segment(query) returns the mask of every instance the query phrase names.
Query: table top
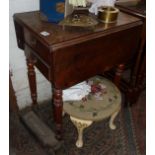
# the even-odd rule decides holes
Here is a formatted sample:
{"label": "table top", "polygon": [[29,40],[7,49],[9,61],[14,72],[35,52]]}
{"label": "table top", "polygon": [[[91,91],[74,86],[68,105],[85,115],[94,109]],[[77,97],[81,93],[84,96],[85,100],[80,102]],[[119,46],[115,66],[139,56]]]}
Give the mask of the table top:
{"label": "table top", "polygon": [[[110,33],[119,31],[136,25],[140,25],[141,23],[140,19],[139,19],[135,17],[121,12],[119,13],[117,22],[113,24],[107,24],[99,23],[97,26],[90,28],[69,27],[61,26],[57,24],[45,22],[41,20],[39,11],[34,11],[32,12],[18,13],[14,15],[14,19],[20,23],[22,25],[37,35],[38,38],[48,46],[52,46],[53,50],[63,46],[67,46],[71,45],[96,38],[97,37],[101,37]],[[45,36],[41,35],[40,33],[42,32],[45,31],[49,33],[51,35]]]}
{"label": "table top", "polygon": [[115,112],[119,110],[121,106],[121,94],[118,88],[110,81],[100,76],[96,76],[94,77],[89,79],[88,82],[88,83],[91,87],[91,91],[83,100],[75,101],[65,101],[63,107],[64,111],[70,115],[70,116],[78,118],[84,120],[98,121],[110,116]]}

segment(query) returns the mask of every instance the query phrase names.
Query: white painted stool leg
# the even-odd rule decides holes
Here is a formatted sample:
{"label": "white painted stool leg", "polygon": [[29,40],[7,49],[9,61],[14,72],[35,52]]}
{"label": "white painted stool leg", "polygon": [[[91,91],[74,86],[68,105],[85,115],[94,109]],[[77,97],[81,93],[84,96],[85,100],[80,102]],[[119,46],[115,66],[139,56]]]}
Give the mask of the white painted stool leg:
{"label": "white painted stool leg", "polygon": [[116,124],[115,126],[114,121],[120,110],[120,107],[118,110],[111,115],[109,123],[109,126],[111,130],[115,130],[116,128]]}
{"label": "white painted stool leg", "polygon": [[63,109],[62,116],[63,118],[65,115],[65,111]]}
{"label": "white painted stool leg", "polygon": [[70,118],[73,123],[76,127],[78,132],[78,138],[76,142],[76,146],[79,148],[83,146],[83,131],[86,127],[90,126],[93,122],[88,120],[84,120],[78,119],[74,117],[70,116]]}

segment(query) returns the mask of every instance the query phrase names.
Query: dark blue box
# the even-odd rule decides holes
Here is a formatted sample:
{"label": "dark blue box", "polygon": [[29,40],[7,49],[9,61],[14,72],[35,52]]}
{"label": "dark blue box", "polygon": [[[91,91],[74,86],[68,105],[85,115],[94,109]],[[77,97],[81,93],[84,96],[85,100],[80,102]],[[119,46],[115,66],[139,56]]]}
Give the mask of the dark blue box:
{"label": "dark blue box", "polygon": [[44,20],[45,19],[47,20],[45,21],[52,22],[56,22],[56,23],[62,20],[63,18],[64,20],[64,8],[62,7],[65,7],[65,0],[40,0],[40,10]]}

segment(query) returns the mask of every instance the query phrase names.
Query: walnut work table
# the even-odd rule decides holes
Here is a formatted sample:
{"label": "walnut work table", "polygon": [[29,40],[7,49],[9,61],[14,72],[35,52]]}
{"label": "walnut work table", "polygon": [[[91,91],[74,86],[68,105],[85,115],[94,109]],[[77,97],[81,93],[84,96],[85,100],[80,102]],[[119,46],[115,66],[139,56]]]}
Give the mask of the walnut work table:
{"label": "walnut work table", "polygon": [[118,85],[123,68],[123,64],[129,60],[133,56],[136,51],[139,42],[142,24],[141,20],[133,16],[120,12],[118,18],[117,23],[111,24],[106,24],[100,23],[96,26],[92,28],[62,27],[56,24],[50,23],[45,22],[40,19],[40,11],[32,11],[34,12],[18,13],[14,15],[14,21],[16,32],[18,47],[25,51],[26,58],[27,62],[28,72],[28,76],[32,100],[34,105],[37,104],[37,97],[35,73],[34,66],[36,66],[45,77],[50,81],[52,85],[54,110],[54,118],[56,126],[56,136],[60,139],[62,135],[62,113],[63,105],[62,94],[62,90],[74,85],[98,74],[101,74],[113,67],[118,66],[116,71],[115,82]]}

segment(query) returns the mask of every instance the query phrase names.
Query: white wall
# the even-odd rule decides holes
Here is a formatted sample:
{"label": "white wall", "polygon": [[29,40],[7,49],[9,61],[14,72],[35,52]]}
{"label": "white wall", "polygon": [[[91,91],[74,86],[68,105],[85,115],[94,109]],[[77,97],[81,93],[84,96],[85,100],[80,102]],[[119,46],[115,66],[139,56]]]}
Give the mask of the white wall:
{"label": "white wall", "polygon": [[[15,32],[14,26],[13,19],[12,17],[14,13],[30,11],[37,10],[39,10],[39,0],[9,0],[9,24],[10,28],[9,29],[10,41],[9,45],[10,47],[9,54],[9,58],[10,68],[13,74],[12,79],[13,84],[16,94],[17,98],[17,102],[20,109],[25,107],[31,104],[30,92],[29,89],[27,75],[27,71],[25,59],[24,52],[17,47]],[[37,69],[36,68],[36,72],[38,91],[38,102],[40,102],[49,98],[51,98],[51,86],[49,82],[43,77]]]}

